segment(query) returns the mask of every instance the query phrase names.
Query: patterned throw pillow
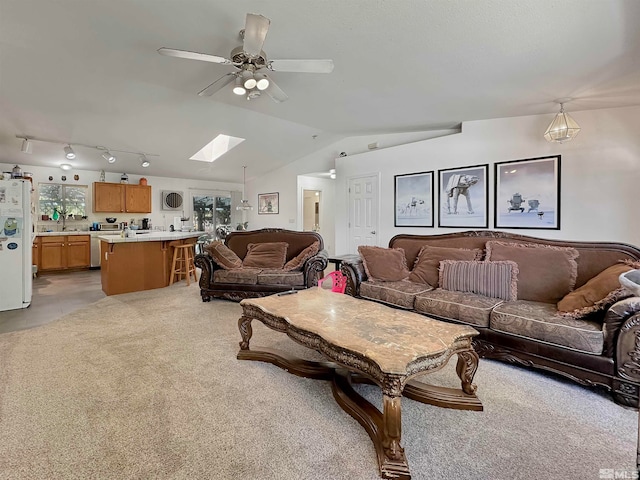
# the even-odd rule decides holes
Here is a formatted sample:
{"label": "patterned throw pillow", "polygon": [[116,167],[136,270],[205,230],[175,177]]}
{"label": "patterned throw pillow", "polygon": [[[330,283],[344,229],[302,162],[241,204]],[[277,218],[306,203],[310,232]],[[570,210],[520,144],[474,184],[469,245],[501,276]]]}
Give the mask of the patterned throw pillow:
{"label": "patterned throw pillow", "polygon": [[592,278],[579,288],[571,292],[559,301],[557,305],[558,310],[563,313],[568,313],[572,316],[579,317],[607,308],[617,301],[630,295],[630,292],[621,286],[618,278],[621,274],[634,269],[633,264],[628,264],[621,262],[609,267]]}
{"label": "patterned throw pillow", "polygon": [[206,246],[205,249],[220,267],[226,270],[236,269],[242,267],[242,260],[230,249],[220,241],[215,241]]}
{"label": "patterned throw pillow", "polygon": [[425,245],[420,251],[417,257],[412,271],[409,277],[409,280],[416,283],[421,283],[429,285],[434,288],[438,287],[440,262],[444,260],[464,260],[469,261],[481,259],[483,253],[481,249],[470,249],[446,247],[441,247]]}
{"label": "patterned throw pillow", "polygon": [[297,270],[301,270],[307,260],[317,254],[319,250],[320,241],[315,241],[310,245],[300,252],[297,256],[290,260],[284,265],[283,269],[287,271]]}
{"label": "patterned throw pillow", "polygon": [[463,261],[445,260],[440,263],[440,288],[446,290],[479,294],[487,297],[498,298],[509,301],[517,301],[517,288],[518,266],[514,261]]}
{"label": "patterned throw pillow", "polygon": [[249,243],[247,247],[247,253],[242,262],[243,267],[278,269],[282,269],[285,263],[288,243],[284,242],[267,242],[265,243]]}
{"label": "patterned throw pillow", "polygon": [[555,304],[574,288],[577,277],[577,260],[579,253],[574,247],[561,247],[543,244],[508,243],[497,241],[486,241],[486,260],[494,261],[509,260],[518,263],[518,299]]}
{"label": "patterned throw pillow", "polygon": [[400,248],[385,248],[374,246],[358,246],[358,252],[362,258],[364,267],[368,277],[370,280],[387,281],[398,281],[406,279],[410,273],[407,266],[404,249]]}

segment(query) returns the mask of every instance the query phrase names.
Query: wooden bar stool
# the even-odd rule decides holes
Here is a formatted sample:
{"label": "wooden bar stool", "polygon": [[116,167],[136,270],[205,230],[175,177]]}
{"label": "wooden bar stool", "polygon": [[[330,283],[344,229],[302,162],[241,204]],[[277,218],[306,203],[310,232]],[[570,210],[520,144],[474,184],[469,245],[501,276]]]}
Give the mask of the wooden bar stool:
{"label": "wooden bar stool", "polygon": [[173,284],[177,274],[177,281],[182,281],[183,274],[186,279],[187,285],[190,285],[190,276],[193,274],[194,281],[197,282],[196,271],[194,260],[194,250],[195,242],[176,245],[173,245],[174,250],[169,285]]}

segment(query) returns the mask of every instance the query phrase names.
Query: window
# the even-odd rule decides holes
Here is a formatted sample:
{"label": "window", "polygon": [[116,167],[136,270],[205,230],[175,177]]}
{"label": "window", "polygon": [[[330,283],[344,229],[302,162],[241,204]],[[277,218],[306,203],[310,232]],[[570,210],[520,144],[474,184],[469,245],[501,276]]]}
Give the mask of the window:
{"label": "window", "polygon": [[67,217],[70,215],[86,216],[86,202],[88,187],[84,186],[56,184],[39,184],[39,210],[41,215],[48,215],[52,218],[55,210],[59,214]]}
{"label": "window", "polygon": [[197,230],[210,232],[214,233],[218,239],[224,239],[227,233],[232,230],[231,225],[231,198],[228,196],[204,195],[194,195],[192,196],[193,206],[194,225]]}

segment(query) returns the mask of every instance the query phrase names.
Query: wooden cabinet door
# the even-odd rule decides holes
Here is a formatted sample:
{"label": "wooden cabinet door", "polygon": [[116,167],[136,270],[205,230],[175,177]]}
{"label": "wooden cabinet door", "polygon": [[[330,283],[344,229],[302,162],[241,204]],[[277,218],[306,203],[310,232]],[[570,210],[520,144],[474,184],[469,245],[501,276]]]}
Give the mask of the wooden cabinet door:
{"label": "wooden cabinet door", "polygon": [[66,256],[67,260],[66,265],[69,268],[86,267],[90,267],[90,236],[80,235],[76,236],[70,236],[66,237],[66,250],[67,248]]}
{"label": "wooden cabinet door", "polygon": [[125,209],[127,213],[151,213],[151,186],[143,185],[127,185],[125,187]]}
{"label": "wooden cabinet door", "polygon": [[100,182],[94,182],[93,197],[93,212],[124,212],[125,199],[124,198],[124,190],[125,185],[121,184]]}
{"label": "wooden cabinet door", "polygon": [[66,266],[66,261],[65,236],[48,236],[46,237],[42,237],[40,243],[40,271],[64,269]]}

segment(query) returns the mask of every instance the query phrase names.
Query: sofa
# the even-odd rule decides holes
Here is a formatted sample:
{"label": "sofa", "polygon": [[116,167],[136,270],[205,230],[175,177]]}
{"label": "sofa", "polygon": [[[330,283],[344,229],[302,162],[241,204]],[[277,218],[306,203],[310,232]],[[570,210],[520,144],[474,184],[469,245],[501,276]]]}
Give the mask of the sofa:
{"label": "sofa", "polygon": [[620,285],[619,275],[639,266],[640,249],[623,243],[566,241],[545,239],[497,231],[482,230],[433,235],[397,235],[390,240],[389,248],[360,247],[360,257],[342,262],[341,271],[347,278],[346,293],[356,297],[414,311],[441,320],[471,325],[480,332],[474,340],[474,348],[481,357],[500,360],[561,375],[585,386],[605,388],[619,404],[637,407],[640,382],[640,298]]}
{"label": "sofa", "polygon": [[303,232],[268,228],[254,231],[234,231],[228,234],[223,242],[214,242],[204,247],[204,251],[195,257],[195,265],[201,269],[199,284],[202,300],[208,303],[213,297],[236,301],[246,298],[255,298],[293,289],[305,289],[316,285],[328,263],[328,255],[324,248],[323,239],[318,233],[310,231]]}

